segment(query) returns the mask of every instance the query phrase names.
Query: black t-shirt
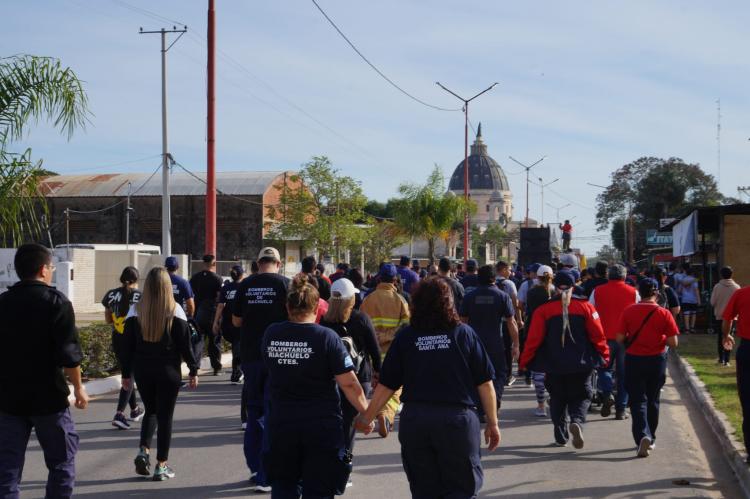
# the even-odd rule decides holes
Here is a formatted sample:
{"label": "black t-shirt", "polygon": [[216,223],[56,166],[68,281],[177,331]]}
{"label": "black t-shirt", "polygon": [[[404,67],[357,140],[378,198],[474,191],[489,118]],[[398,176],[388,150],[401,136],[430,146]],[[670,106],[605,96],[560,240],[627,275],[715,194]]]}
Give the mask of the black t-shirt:
{"label": "black t-shirt", "polygon": [[2,341],[3,357],[0,363],[0,411],[17,416],[43,416],[61,411],[69,406],[68,398],[69,392],[62,368],[71,368],[79,366],[83,356],[76,327],[73,307],[70,301],[59,291],[39,281],[21,281],[0,295],[0,335]]}
{"label": "black t-shirt", "polygon": [[413,402],[475,406],[474,397],[477,386],[494,379],[495,373],[488,355],[480,339],[471,327],[462,323],[449,330],[443,331],[419,331],[408,325],[397,333],[385,357],[380,375],[380,383],[389,388],[395,390],[403,386],[402,400],[406,403]]}
{"label": "black t-shirt", "polygon": [[331,293],[331,285],[326,279],[321,276],[314,276],[317,281],[319,294],[322,299],[326,301],[330,299]]}
{"label": "black t-shirt", "polygon": [[452,292],[454,301],[454,305],[457,311],[461,311],[461,304],[464,298],[465,294],[465,290],[463,286],[457,279],[447,276],[441,278],[447,283]]}
{"label": "black t-shirt", "polygon": [[371,382],[372,370],[379,372],[382,364],[381,353],[373,324],[368,315],[357,310],[353,310],[348,321],[344,325],[343,329],[340,324],[329,323],[325,321],[321,321],[320,325],[332,329],[341,337],[347,335],[352,337],[359,352],[364,355],[364,361],[358,374],[358,379],[362,382]]}
{"label": "black t-shirt", "polygon": [[537,308],[551,299],[552,291],[544,286],[540,285],[536,285],[530,289],[527,295],[527,317],[526,330],[529,331],[534,312]]}
{"label": "black t-shirt", "polygon": [[679,307],[680,305],[678,296],[675,290],[672,287],[664,285],[661,289],[657,298],[657,304],[665,308],[669,309]]}
{"label": "black t-shirt", "polygon": [[353,362],[339,336],[332,330],[313,323],[302,324],[286,321],[270,325],[264,334],[261,348],[263,360],[269,372],[270,418],[272,423],[298,420],[302,418],[306,420],[341,416],[340,397],[335,380],[335,376],[354,370]]}
{"label": "black t-shirt", "polygon": [[216,273],[205,270],[193,275],[189,282],[195,296],[195,300],[196,310],[210,310],[215,309],[218,296],[222,286],[222,280]]}
{"label": "black t-shirt", "polygon": [[241,282],[226,281],[220,291],[219,298],[219,302],[225,305],[222,311],[222,328],[224,328],[232,326],[231,319],[235,301],[237,290]]}
{"label": "black t-shirt", "polygon": [[504,353],[504,343],[502,337],[502,323],[504,318],[512,318],[515,313],[510,297],[507,293],[492,285],[492,286],[479,286],[465,295],[460,312],[461,317],[468,317],[468,323],[479,336],[488,352],[495,353]]}
{"label": "black t-shirt", "polygon": [[260,273],[248,277],[241,282],[238,287],[234,304],[233,315],[243,318],[241,330],[241,357],[244,362],[262,360],[261,353],[261,343],[265,330],[273,323],[285,321],[288,317],[286,307],[286,297],[289,285],[289,279],[277,273]]}
{"label": "black t-shirt", "polygon": [[140,300],[141,294],[139,290],[121,287],[110,290],[106,293],[102,299],[101,303],[105,308],[109,309],[113,321],[112,326],[113,332],[120,334],[124,332],[125,319],[131,307]]}

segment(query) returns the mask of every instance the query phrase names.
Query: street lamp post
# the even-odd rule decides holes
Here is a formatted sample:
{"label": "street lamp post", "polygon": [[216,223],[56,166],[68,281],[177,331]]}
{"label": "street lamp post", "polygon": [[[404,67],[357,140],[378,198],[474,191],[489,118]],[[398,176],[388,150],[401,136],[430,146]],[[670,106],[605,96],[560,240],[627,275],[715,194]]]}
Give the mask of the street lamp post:
{"label": "street lamp post", "polygon": [[540,224],[543,224],[544,216],[544,188],[560,180],[557,178],[545,184],[542,178],[540,177],[538,178],[539,182],[539,185],[541,189],[541,217]]}
{"label": "street lamp post", "polygon": [[[497,82],[480,92],[467,100],[444,86],[440,82],[436,82],[442,89],[454,96],[464,103],[463,111],[465,115],[465,150],[464,173],[464,196],[467,206],[470,198],[469,187],[468,150],[468,106],[471,101],[495,87],[499,83]],[[468,259],[469,243],[469,214],[468,205],[464,215],[464,242],[463,246],[464,266]]]}
{"label": "street lamp post", "polygon": [[531,169],[548,157],[544,156],[532,164],[530,165],[526,165],[517,160],[511,156],[509,156],[509,160],[510,159],[521,166],[526,170],[526,210],[524,223],[524,227],[528,227],[529,217],[529,187],[530,181],[529,174]]}

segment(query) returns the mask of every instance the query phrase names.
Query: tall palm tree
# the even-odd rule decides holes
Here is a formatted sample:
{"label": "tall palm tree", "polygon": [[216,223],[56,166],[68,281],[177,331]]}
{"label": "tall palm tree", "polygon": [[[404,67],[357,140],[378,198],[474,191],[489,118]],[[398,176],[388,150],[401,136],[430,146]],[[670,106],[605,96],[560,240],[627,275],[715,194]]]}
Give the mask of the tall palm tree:
{"label": "tall palm tree", "polygon": [[9,151],[8,147],[12,142],[23,138],[30,123],[45,118],[49,119],[55,127],[70,138],[75,130],[85,126],[89,114],[86,95],[81,82],[70,68],[64,68],[57,59],[27,55],[18,55],[0,59],[0,240],[17,246],[25,239],[38,237],[40,230],[39,216],[47,210],[38,186],[46,173],[41,166],[41,160],[33,161],[30,148],[21,153]]}

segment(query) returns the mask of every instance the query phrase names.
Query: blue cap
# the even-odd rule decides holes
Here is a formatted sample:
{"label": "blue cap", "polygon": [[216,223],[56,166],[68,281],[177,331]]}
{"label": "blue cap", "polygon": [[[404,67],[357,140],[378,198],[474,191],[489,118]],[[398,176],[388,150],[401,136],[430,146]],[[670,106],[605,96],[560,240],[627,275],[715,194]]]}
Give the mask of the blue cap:
{"label": "blue cap", "polygon": [[178,259],[174,256],[170,256],[166,258],[165,263],[165,267],[169,270],[174,270],[179,268],[179,264]]}
{"label": "blue cap", "polygon": [[528,264],[525,268],[526,272],[529,273],[533,272],[536,273],[539,268],[540,266],[541,268],[541,264],[537,263],[531,263],[533,264]]}
{"label": "blue cap", "polygon": [[381,266],[379,273],[381,277],[391,278],[395,278],[397,274],[397,270],[396,266],[391,263],[386,263]]}
{"label": "blue cap", "polygon": [[231,271],[240,274],[244,274],[245,272],[244,268],[240,265],[234,265],[233,267],[232,265]]}
{"label": "blue cap", "polygon": [[466,270],[469,271],[477,270],[478,264],[477,260],[473,259],[468,259],[466,262]]}
{"label": "blue cap", "polygon": [[554,277],[553,284],[557,287],[565,286],[569,288],[575,286],[575,278],[573,274],[568,269],[564,269],[558,271]]}

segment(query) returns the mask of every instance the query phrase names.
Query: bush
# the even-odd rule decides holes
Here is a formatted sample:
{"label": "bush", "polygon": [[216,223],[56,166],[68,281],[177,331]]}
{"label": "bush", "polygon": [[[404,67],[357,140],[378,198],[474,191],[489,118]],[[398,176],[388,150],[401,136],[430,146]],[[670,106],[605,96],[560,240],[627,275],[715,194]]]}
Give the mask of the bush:
{"label": "bush", "polygon": [[81,367],[83,376],[89,378],[94,378],[105,377],[110,375],[119,368],[116,358],[112,350],[111,339],[111,326],[103,322],[94,322],[79,329],[79,335],[83,356]]}

